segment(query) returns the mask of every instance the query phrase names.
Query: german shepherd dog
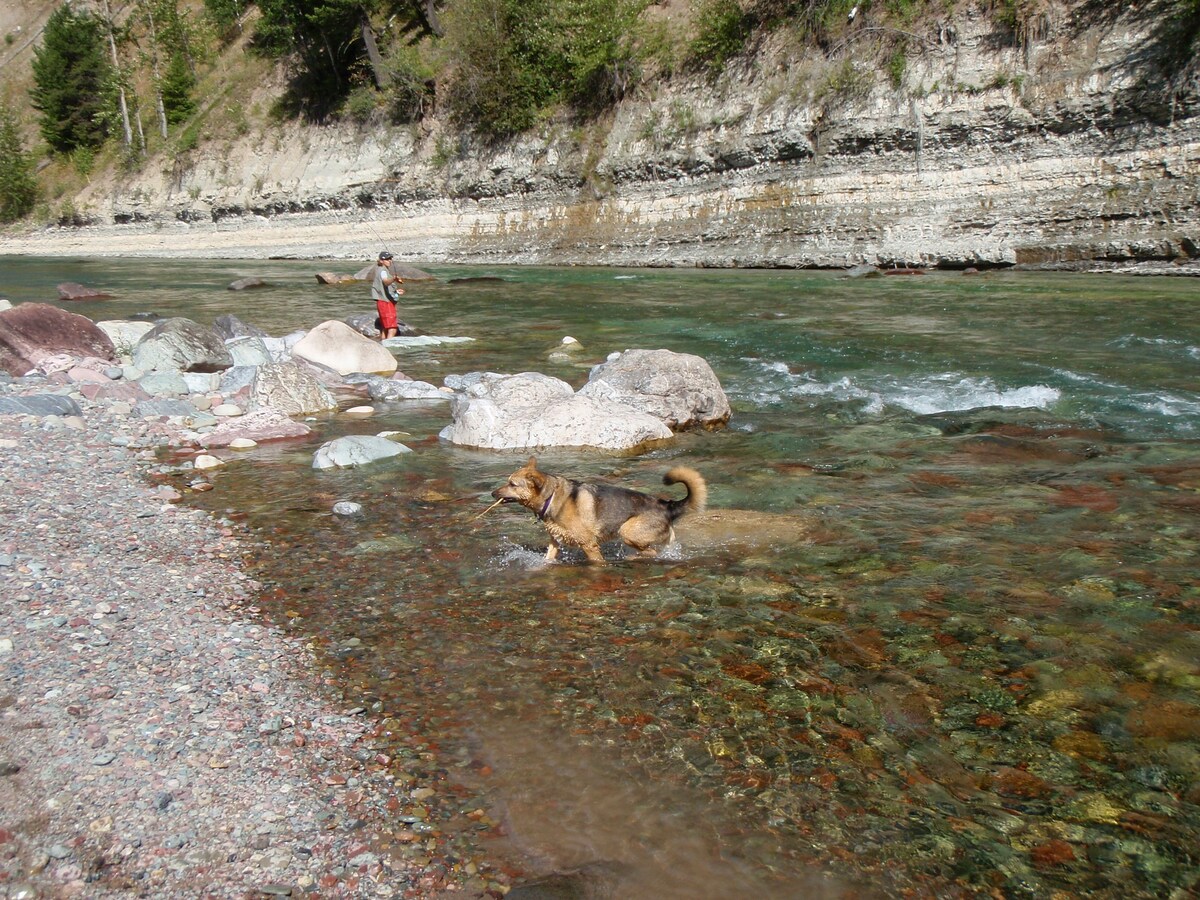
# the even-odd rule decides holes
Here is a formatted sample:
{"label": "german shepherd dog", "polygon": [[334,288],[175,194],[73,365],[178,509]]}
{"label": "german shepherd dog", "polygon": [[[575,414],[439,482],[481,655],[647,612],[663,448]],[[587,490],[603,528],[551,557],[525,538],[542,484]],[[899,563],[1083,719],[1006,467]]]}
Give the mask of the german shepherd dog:
{"label": "german shepherd dog", "polygon": [[686,513],[703,511],[707,497],[706,482],[699,473],[688,467],[673,467],[663,478],[665,484],[684,483],[689,493],[682,499],[657,498],[634,490],[598,483],[583,483],[538,470],[535,456],[530,458],[527,463],[510,476],[506,484],[492,492],[493,498],[507,502],[517,502],[535,513],[551,536],[545,559],[555,561],[564,545],[580,547],[590,563],[604,564],[600,544],[618,538],[643,556],[655,557],[660,549],[674,540],[673,522]]}

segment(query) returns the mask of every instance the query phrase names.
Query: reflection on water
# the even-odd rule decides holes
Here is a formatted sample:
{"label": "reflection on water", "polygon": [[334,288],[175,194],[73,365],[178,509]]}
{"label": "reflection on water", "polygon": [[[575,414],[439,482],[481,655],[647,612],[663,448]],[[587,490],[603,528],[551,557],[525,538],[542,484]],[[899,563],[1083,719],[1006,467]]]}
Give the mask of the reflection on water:
{"label": "reflection on water", "polygon": [[[597,896],[686,898],[977,894],[1187,896],[1200,876],[1200,394],[1200,291],[1193,282],[1009,274],[853,281],[819,273],[496,270],[503,283],[412,285],[406,316],[428,332],[476,337],[475,343],[400,352],[402,369],[427,381],[465,370],[542,371],[581,384],[590,365],[625,347],[666,347],[707,357],[730,395],[735,417],[723,432],[682,435],[673,447],[635,458],[555,450],[538,455],[543,469],[655,490],[666,467],[683,460],[706,475],[719,519],[700,523],[667,560],[537,566],[545,539],[532,515],[509,507],[475,518],[523,454],[468,452],[438,443],[446,407],[387,404],[369,424],[330,419],[311,444],[240,455],[195,502],[240,515],[266,544],[254,564],[270,588],[262,603],[278,623],[315,637],[352,697],[376,712],[402,766],[444,769],[446,791],[397,814],[475,890],[509,879],[568,871]],[[320,264],[272,263],[298,283],[258,294],[253,308],[214,289],[230,270],[195,271],[210,286],[171,298],[202,320],[230,310],[274,332],[365,306],[356,293],[332,295],[297,282]],[[316,444],[343,430],[407,430],[415,453],[356,472],[316,472],[307,466]],[[547,356],[566,333],[582,341],[589,355],[576,365]],[[363,517],[341,521],[327,512],[342,497],[363,503]],[[117,264],[96,269],[120,282]]]}

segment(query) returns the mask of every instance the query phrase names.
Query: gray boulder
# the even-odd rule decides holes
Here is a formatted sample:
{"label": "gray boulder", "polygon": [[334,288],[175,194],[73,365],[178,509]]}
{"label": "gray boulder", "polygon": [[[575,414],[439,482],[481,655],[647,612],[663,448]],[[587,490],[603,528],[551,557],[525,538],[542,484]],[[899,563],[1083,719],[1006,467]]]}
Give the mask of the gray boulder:
{"label": "gray boulder", "polygon": [[453,393],[426,382],[406,379],[391,379],[373,376],[366,382],[368,394],[372,400],[382,401],[401,400],[429,400],[452,401]]}
{"label": "gray boulder", "polygon": [[477,379],[470,375],[461,380],[469,386],[455,397],[452,408],[454,422],[440,432],[441,438],[457,445],[494,449],[525,449],[561,446],[622,450],[671,439],[673,433],[661,420],[626,405],[603,399],[576,395],[566,382],[537,373],[506,375],[486,373]]}
{"label": "gray boulder", "polygon": [[183,397],[190,393],[188,385],[181,373],[176,371],[149,372],[138,380],[137,384],[144,391],[152,397]]}
{"label": "gray boulder", "polygon": [[157,323],[134,347],[133,364],[144,372],[170,370],[189,372],[217,372],[232,367],[233,360],[222,339],[213,330],[186,318],[174,317]]}
{"label": "gray boulder", "polygon": [[224,340],[226,346],[233,360],[234,366],[257,366],[266,364],[273,361],[271,353],[263,339],[257,336],[242,336]]}
{"label": "gray boulder", "polygon": [[337,402],[325,386],[307,369],[295,363],[281,363],[258,367],[251,385],[250,409],[273,408],[289,416],[303,415],[336,408]]}
{"label": "gray boulder", "polygon": [[721,425],[728,421],[731,411],[726,395],[708,363],[701,357],[664,350],[628,350],[623,353],[611,355],[608,360],[591,371],[588,382],[579,392],[582,396],[624,404],[656,417],[673,430]]}
{"label": "gray boulder", "polygon": [[412,452],[410,448],[384,437],[369,435],[353,435],[335,439],[322,445],[314,455],[313,468],[318,469],[355,467],[367,464],[378,460]]}
{"label": "gray boulder", "polygon": [[66,396],[51,394],[35,394],[24,396],[0,396],[0,414],[11,415],[54,416],[82,416],[82,410],[76,401]]}
{"label": "gray boulder", "polygon": [[224,340],[228,341],[242,337],[251,337],[264,338],[268,336],[266,332],[256,326],[246,323],[236,316],[231,314],[224,314],[215,319],[213,325],[213,331]]}

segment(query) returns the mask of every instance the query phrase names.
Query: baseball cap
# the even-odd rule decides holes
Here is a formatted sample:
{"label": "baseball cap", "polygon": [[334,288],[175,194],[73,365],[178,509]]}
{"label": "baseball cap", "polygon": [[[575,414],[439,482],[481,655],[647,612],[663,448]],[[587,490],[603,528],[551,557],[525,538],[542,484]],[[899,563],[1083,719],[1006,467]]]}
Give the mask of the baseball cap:
{"label": "baseball cap", "polygon": [[378,258],[385,260],[390,260],[393,258],[393,254],[391,252],[384,250],[386,251],[381,251]]}

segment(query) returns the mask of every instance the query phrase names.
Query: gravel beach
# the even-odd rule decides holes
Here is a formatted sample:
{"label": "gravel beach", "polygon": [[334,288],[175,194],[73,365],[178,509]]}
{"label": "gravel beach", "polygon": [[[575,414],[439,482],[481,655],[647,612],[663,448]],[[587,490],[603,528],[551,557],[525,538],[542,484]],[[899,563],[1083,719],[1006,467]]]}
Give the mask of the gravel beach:
{"label": "gravel beach", "polygon": [[[149,478],[162,468],[153,448],[170,440],[164,425],[78,398],[83,416],[0,415],[0,822],[0,898],[136,896],[163,897],[347,896],[388,897],[480,896],[488,885],[464,892],[420,855],[419,837],[385,811],[430,786],[397,777],[391,760],[373,744],[370,719],[340,701],[305,644],[265,625],[253,606],[257,585],[238,569],[246,545],[231,525],[179,504],[176,488]],[[65,390],[62,384],[2,379],[0,398]]]}

